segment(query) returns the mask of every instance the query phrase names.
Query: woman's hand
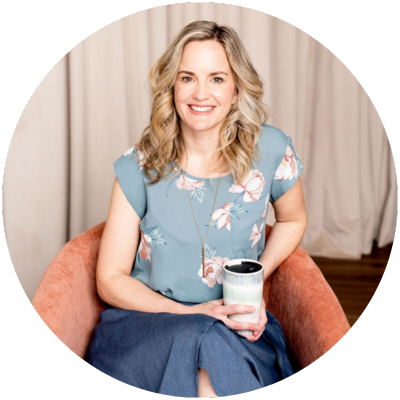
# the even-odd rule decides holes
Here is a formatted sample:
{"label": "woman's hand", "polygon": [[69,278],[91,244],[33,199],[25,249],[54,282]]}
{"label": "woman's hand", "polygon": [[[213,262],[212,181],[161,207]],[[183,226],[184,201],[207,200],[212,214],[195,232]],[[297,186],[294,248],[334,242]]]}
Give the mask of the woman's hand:
{"label": "woman's hand", "polygon": [[261,336],[263,332],[265,329],[265,325],[267,324],[268,320],[266,313],[266,308],[264,298],[262,300],[260,315],[259,321],[257,325],[259,328],[255,330],[254,330],[252,335],[242,335],[245,336],[249,340],[253,342],[257,341]]}
{"label": "woman's hand", "polygon": [[235,321],[228,318],[228,315],[251,313],[255,311],[254,306],[239,304],[229,305],[224,305],[223,297],[222,299],[210,301],[193,306],[196,312],[207,314],[224,322],[224,324],[234,330],[249,330],[253,331],[253,335],[241,335],[253,342],[258,340],[264,330],[267,320],[266,315],[264,298],[262,301],[261,315],[258,324],[249,322],[245,322]]}

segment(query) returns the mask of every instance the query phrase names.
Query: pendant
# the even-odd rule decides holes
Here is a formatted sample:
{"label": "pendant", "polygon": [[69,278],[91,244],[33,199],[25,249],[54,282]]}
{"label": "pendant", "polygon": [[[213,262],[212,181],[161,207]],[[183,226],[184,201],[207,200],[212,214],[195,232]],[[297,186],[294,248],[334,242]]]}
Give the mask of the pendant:
{"label": "pendant", "polygon": [[202,257],[203,273],[203,277],[205,277],[205,272],[204,257],[204,246],[202,246]]}

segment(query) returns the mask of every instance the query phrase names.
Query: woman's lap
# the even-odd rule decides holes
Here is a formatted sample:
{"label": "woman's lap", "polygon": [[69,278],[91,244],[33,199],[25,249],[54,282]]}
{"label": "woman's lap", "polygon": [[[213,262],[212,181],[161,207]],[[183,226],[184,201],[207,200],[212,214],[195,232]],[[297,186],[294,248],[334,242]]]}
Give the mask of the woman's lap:
{"label": "woman's lap", "polygon": [[265,331],[259,340],[253,343],[226,326],[222,321],[204,314],[187,314],[149,313],[111,308],[100,313],[101,321],[96,327],[85,357],[86,361],[103,372],[130,385],[157,393],[186,397],[196,397],[198,385],[198,367],[208,370],[211,383],[218,396],[232,395],[251,391],[279,381],[293,373],[286,353],[283,335],[278,321],[267,311],[269,320]]}

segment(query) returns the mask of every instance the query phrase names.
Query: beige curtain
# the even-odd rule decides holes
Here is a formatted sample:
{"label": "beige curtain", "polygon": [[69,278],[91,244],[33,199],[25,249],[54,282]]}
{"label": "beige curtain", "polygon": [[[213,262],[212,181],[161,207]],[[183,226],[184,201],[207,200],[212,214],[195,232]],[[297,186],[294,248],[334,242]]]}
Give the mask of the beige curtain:
{"label": "beige curtain", "polygon": [[[106,219],[114,176],[112,163],[129,147],[136,142],[148,122],[150,107],[150,99],[147,78],[149,67],[162,53],[175,35],[183,26],[195,20],[211,20],[232,26],[239,34],[265,84],[265,102],[270,106],[271,116],[268,123],[284,130],[291,136],[304,167],[302,178],[310,223],[301,245],[312,255],[342,258],[356,258],[369,253],[374,239],[382,246],[393,241],[395,228],[397,186],[392,155],[384,129],[376,111],[366,93],[352,74],[330,51],[305,33],[285,22],[263,13],[240,7],[220,4],[191,3],[159,7],[134,14],[106,26],[77,45],[43,79],[24,110],[13,137],[7,160],[4,181],[4,218],[7,241],[17,274],[29,298],[33,296],[44,270],[65,242]],[[267,222],[274,223],[272,207]]]}

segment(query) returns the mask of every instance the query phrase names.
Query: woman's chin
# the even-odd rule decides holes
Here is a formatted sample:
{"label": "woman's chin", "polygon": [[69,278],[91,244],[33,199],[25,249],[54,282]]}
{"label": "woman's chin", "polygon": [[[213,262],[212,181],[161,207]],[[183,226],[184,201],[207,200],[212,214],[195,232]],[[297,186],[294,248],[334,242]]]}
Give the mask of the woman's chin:
{"label": "woman's chin", "polygon": [[203,132],[206,131],[210,130],[214,128],[215,129],[217,125],[215,123],[205,122],[201,122],[197,121],[199,122],[187,124],[188,127],[193,131]]}

